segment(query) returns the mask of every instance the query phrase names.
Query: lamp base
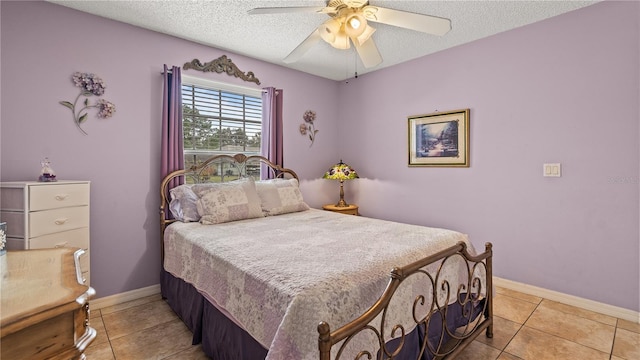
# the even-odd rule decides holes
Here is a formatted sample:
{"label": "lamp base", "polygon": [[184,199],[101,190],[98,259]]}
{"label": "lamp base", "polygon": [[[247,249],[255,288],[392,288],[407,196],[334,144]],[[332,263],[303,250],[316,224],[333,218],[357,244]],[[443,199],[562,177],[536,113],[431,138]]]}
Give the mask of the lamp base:
{"label": "lamp base", "polygon": [[343,200],[345,199],[341,198],[339,202],[336,204],[334,205],[337,207],[349,207],[350,205]]}
{"label": "lamp base", "polygon": [[340,180],[340,198],[339,202],[334,206],[338,207],[348,207],[349,205],[344,199],[343,180]]}

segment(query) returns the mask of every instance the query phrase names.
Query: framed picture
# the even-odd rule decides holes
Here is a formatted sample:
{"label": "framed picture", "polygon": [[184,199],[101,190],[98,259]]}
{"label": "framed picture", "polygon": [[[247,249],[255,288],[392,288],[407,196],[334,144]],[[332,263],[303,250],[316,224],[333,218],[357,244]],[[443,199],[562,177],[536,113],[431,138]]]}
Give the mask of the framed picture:
{"label": "framed picture", "polygon": [[408,147],[409,166],[456,167],[469,167],[469,109],[463,109],[408,117]]}

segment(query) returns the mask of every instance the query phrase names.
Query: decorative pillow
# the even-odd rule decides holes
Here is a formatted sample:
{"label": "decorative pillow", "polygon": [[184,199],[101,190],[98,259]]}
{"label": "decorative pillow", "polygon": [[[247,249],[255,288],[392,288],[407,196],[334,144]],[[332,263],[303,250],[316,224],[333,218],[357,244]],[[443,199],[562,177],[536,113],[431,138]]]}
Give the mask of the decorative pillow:
{"label": "decorative pillow", "polygon": [[190,185],[180,185],[170,190],[170,194],[171,200],[169,206],[171,212],[175,219],[183,222],[200,221],[200,216],[198,213],[196,203],[198,199],[197,195],[192,190]]}
{"label": "decorative pillow", "polygon": [[200,221],[203,224],[215,224],[239,220],[255,218],[264,216],[261,209],[260,199],[256,191],[256,187],[253,179],[248,178],[225,183],[214,184],[217,186],[202,187],[195,184],[192,188],[195,193],[199,198],[197,205],[198,212],[201,216]]}
{"label": "decorative pillow", "polygon": [[297,179],[272,179],[270,180],[262,180],[255,183],[258,195],[260,196],[262,211],[267,215],[276,215],[307,210],[310,207],[304,202]]}

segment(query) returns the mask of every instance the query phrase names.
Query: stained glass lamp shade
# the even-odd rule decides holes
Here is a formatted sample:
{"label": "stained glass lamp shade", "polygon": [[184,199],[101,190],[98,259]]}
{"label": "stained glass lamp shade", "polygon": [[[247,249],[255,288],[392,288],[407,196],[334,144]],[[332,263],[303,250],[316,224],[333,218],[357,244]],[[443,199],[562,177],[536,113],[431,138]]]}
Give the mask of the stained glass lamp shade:
{"label": "stained glass lamp shade", "polygon": [[350,205],[345,202],[344,198],[343,181],[348,180],[359,178],[357,172],[348,165],[344,163],[340,159],[340,162],[334,166],[325,173],[323,177],[324,179],[339,180],[340,182],[340,198],[339,202],[334,206],[338,207],[347,207]]}

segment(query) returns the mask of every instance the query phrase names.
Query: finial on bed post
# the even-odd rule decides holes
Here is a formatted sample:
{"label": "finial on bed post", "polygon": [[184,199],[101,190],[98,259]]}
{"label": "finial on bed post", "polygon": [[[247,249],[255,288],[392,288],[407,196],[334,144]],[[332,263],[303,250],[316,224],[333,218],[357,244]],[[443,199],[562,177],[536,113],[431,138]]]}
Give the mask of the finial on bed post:
{"label": "finial on bed post", "polygon": [[319,334],[318,341],[319,350],[320,354],[320,360],[330,360],[330,352],[331,348],[330,335],[330,327],[328,323],[322,321],[317,325],[317,330]]}
{"label": "finial on bed post", "polygon": [[391,271],[390,273],[390,277],[393,279],[402,279],[404,275],[404,273],[402,269],[398,267],[394,267]]}

